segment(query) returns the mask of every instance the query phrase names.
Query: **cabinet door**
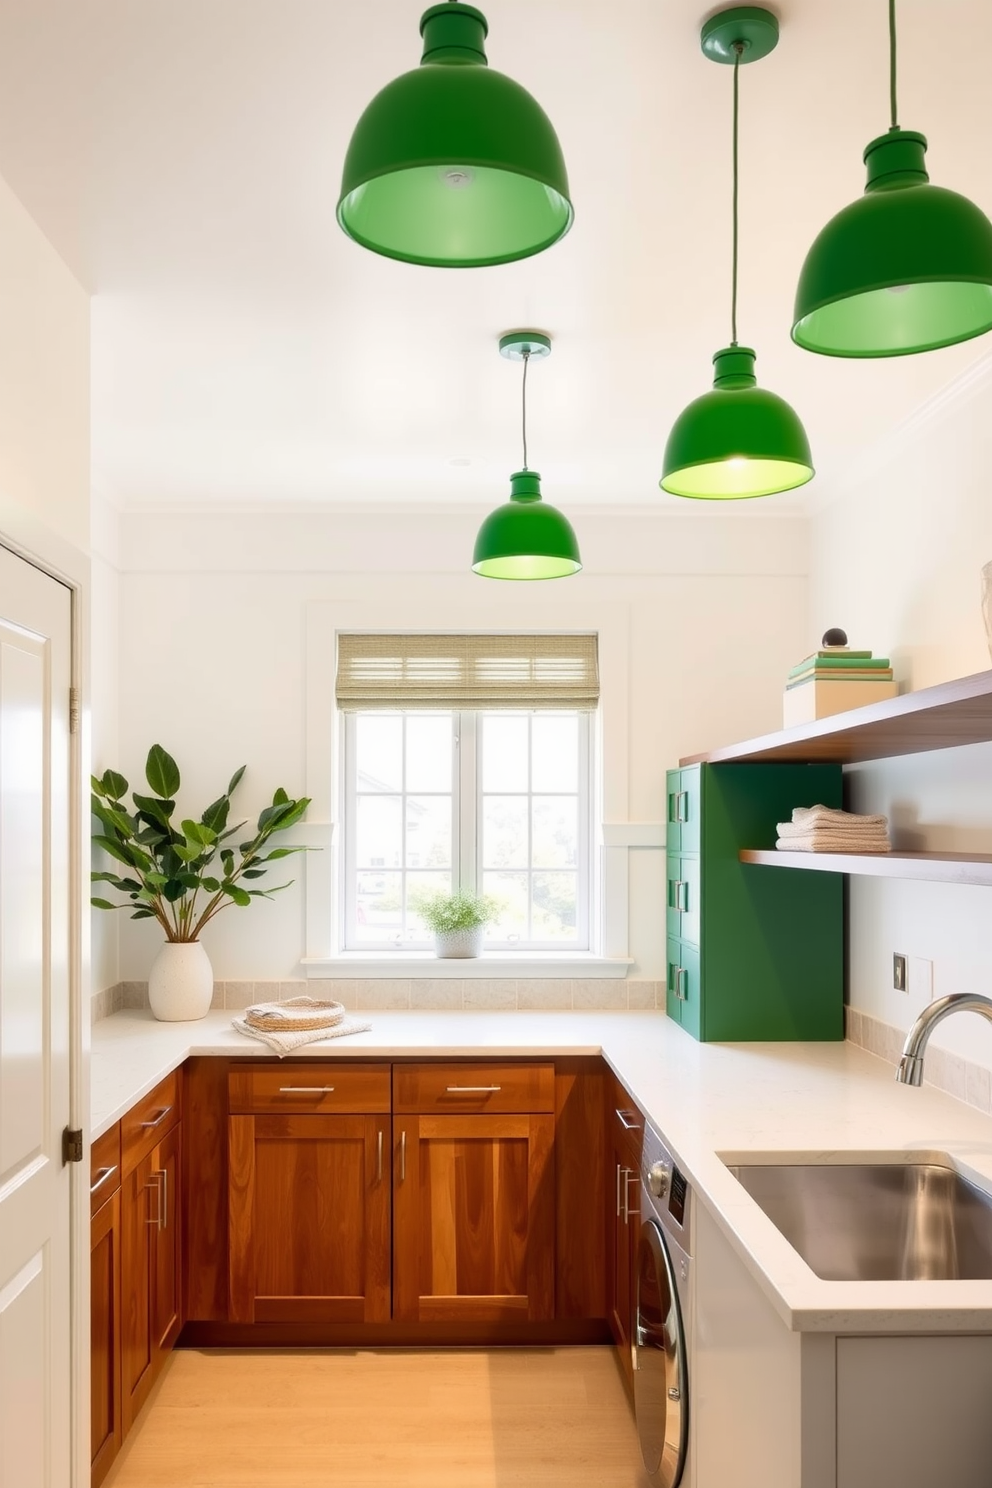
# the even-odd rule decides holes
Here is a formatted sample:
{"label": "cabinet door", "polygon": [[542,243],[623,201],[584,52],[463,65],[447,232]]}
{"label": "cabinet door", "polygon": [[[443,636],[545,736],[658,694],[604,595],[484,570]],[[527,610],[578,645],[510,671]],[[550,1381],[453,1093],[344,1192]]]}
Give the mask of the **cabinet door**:
{"label": "cabinet door", "polygon": [[231,1321],[243,1322],[376,1322],[390,1319],[390,1231],[389,1182],[390,1121],[384,1115],[234,1115],[229,1124],[229,1221]]}
{"label": "cabinet door", "polygon": [[610,1324],[622,1369],[629,1388],[633,1389],[632,1329],[633,1321],[633,1290],[634,1276],[632,1259],[636,1251],[636,1236],[639,1226],[639,1171],[622,1144],[613,1143],[611,1161],[614,1176],[612,1197],[615,1201],[610,1214],[610,1241],[608,1254],[610,1298]]}
{"label": "cabinet door", "polygon": [[161,1182],[154,1176],[154,1152],[149,1152],[124,1178],[121,1189],[121,1343],[122,1419],[124,1434],[129,1430],[151,1387],[156,1356],[152,1320],[152,1257],[154,1249],[153,1230],[157,1229],[161,1202]]}
{"label": "cabinet door", "polygon": [[670,853],[679,853],[682,844],[681,829],[683,802],[681,782],[682,773],[678,768],[666,771],[666,795],[667,801],[666,824],[666,838],[667,848]]}
{"label": "cabinet door", "polygon": [[177,1126],[155,1148],[152,1155],[152,1177],[160,1189],[156,1197],[156,1224],[150,1228],[152,1239],[151,1261],[152,1273],[151,1298],[152,1317],[151,1328],[153,1347],[157,1356],[164,1356],[171,1350],[182,1327],[181,1306],[181,1220],[180,1205],[182,1190],[181,1151],[181,1127]]}
{"label": "cabinet door", "polygon": [[91,1219],[91,1486],[95,1488],[102,1482],[118,1452],[122,1441],[121,1356],[121,1257],[120,1192],[115,1192]]}
{"label": "cabinet door", "polygon": [[700,865],[698,857],[668,855],[667,862],[666,932],[669,938],[682,940],[698,945],[700,937]]}
{"label": "cabinet door", "polygon": [[551,1319],[554,1314],[554,1117],[550,1113],[490,1116],[397,1116],[394,1158],[394,1316],[405,1321],[502,1321]]}

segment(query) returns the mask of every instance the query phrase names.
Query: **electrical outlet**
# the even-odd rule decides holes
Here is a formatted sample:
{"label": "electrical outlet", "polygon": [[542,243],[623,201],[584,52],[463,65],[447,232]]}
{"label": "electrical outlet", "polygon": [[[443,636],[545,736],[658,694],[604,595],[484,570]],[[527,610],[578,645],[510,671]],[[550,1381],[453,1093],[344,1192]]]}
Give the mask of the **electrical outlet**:
{"label": "electrical outlet", "polygon": [[906,954],[898,953],[893,953],[893,962],[892,985],[895,990],[902,992],[908,992],[907,959]]}

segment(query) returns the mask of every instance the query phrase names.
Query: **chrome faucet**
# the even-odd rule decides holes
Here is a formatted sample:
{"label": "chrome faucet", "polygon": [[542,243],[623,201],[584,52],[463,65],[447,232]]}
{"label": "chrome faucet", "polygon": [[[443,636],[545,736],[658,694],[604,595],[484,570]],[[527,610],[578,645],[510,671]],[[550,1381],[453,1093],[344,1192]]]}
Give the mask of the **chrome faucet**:
{"label": "chrome faucet", "polygon": [[979,1013],[992,1023],[992,999],[979,994],[959,993],[945,996],[930,1003],[917,1018],[907,1036],[895,1079],[901,1083],[919,1087],[922,1082],[925,1050],[934,1027],[951,1013],[959,1010]]}

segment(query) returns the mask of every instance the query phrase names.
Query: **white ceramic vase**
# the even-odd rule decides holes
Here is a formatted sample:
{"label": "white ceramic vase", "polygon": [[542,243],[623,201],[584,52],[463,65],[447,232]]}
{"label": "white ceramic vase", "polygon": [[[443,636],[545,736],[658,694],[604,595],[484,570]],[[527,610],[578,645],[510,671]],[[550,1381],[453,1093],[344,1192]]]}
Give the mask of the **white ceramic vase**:
{"label": "white ceramic vase", "polygon": [[213,986],[212,966],[200,941],[164,943],[154,961],[149,974],[149,1002],[154,1016],[161,1021],[193,1021],[203,1018],[210,1008]]}
{"label": "white ceramic vase", "polygon": [[478,958],[482,952],[485,927],[480,925],[471,928],[435,934],[435,950],[437,958]]}

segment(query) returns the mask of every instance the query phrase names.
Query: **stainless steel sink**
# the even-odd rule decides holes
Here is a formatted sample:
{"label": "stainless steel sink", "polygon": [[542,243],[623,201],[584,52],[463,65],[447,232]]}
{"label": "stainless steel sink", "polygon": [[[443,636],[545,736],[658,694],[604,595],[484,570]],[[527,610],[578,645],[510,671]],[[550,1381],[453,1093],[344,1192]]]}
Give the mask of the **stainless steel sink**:
{"label": "stainless steel sink", "polygon": [[875,1280],[992,1279],[992,1196],[961,1177],[952,1167],[933,1161],[890,1164],[728,1164],[729,1170],[816,1274],[827,1280]]}

